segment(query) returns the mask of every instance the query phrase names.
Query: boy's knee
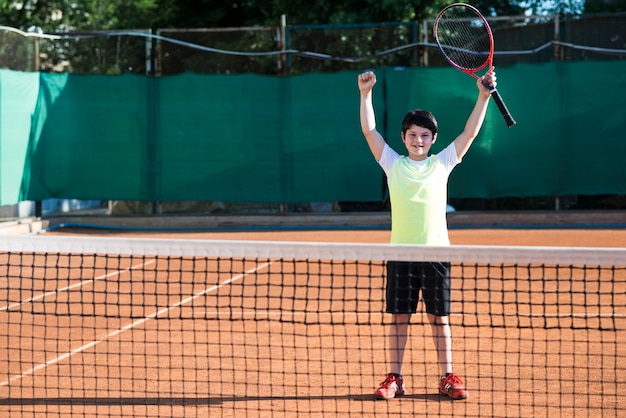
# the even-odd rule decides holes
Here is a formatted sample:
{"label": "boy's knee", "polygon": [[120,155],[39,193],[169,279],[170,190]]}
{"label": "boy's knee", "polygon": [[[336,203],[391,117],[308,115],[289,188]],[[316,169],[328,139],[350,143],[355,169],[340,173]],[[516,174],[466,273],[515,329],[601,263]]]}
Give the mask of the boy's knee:
{"label": "boy's knee", "polygon": [[447,316],[443,316],[429,315],[431,316],[430,321],[432,325],[438,326],[442,326],[449,325],[449,317]]}
{"label": "boy's knee", "polygon": [[393,316],[393,320],[394,324],[399,325],[404,325],[409,323],[411,315],[409,314],[394,314]]}

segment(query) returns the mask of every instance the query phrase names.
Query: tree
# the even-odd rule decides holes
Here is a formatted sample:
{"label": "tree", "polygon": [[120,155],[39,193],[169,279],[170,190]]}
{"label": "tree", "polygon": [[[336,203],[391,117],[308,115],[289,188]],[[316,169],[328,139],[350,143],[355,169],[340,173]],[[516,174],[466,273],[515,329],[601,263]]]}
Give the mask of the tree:
{"label": "tree", "polygon": [[521,2],[511,2],[507,0],[477,0],[470,3],[479,9],[486,16],[515,16],[524,14],[525,8],[521,6]]}
{"label": "tree", "polygon": [[584,13],[609,13],[626,12],[626,0],[585,0]]}
{"label": "tree", "polygon": [[524,3],[529,14],[537,15],[552,14],[557,14],[563,16],[579,15],[582,14],[584,7],[584,0],[560,0],[547,2],[543,0],[529,0],[528,2]]}
{"label": "tree", "polygon": [[[199,28],[277,25],[282,14],[287,16],[288,24],[295,25],[322,24],[343,24],[423,20],[435,17],[438,11],[456,0],[234,0],[230,1],[216,0],[33,0],[0,0],[0,21],[5,25],[23,29],[33,26],[41,27],[45,32],[151,28]],[[558,0],[550,3],[540,0],[515,1],[499,0],[476,0],[471,2],[487,15],[495,16],[519,15],[524,13],[537,14],[580,14],[584,11],[589,13],[622,11],[626,9],[626,0],[572,0]]]}
{"label": "tree", "polygon": [[149,26],[157,13],[157,0],[140,0],[136,1],[118,0],[83,0],[79,2],[70,0],[32,0],[22,1],[0,0],[0,21],[5,25],[25,30],[30,27],[40,27],[46,32],[98,30],[143,27]]}

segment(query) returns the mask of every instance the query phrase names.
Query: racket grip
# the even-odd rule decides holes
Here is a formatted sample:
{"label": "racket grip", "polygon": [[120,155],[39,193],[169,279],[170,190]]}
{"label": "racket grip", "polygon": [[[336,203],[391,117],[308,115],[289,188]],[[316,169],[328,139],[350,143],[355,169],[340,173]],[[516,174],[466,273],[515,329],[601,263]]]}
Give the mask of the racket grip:
{"label": "racket grip", "polygon": [[516,123],[504,102],[501,97],[497,89],[493,88],[491,90],[491,95],[494,100],[504,119],[506,123],[509,128],[515,125]]}

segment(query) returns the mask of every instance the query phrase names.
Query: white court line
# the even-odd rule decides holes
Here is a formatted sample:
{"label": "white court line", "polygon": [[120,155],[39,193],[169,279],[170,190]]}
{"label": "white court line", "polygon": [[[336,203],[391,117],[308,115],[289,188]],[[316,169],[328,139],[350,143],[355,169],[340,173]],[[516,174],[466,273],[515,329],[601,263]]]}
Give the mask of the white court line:
{"label": "white court line", "polygon": [[609,318],[611,317],[622,318],[626,317],[626,314],[614,314],[584,313],[562,314],[544,314],[538,313],[534,314],[522,313],[513,313],[493,314],[489,314],[480,314],[477,316],[484,316],[495,317],[499,316],[514,317],[522,317],[545,318],[567,318],[571,317],[578,318]]}
{"label": "white court line", "polygon": [[[229,317],[234,316],[260,316],[264,315],[271,316],[314,316],[339,316],[343,317],[350,316],[383,316],[388,314],[384,312],[309,312],[303,311],[289,312],[277,310],[266,310],[264,311],[256,310],[251,311],[239,312],[235,314],[226,312],[212,311],[204,311],[196,312],[193,316],[205,317],[206,316],[225,316]],[[572,317],[577,318],[626,318],[626,314],[606,314],[586,313],[564,314],[547,314],[507,313],[494,314],[486,313],[471,316],[492,317],[519,317],[542,318],[568,318]],[[459,313],[453,313],[449,316],[468,316],[470,315]],[[413,316],[425,316],[425,313],[417,313]]]}
{"label": "white court line", "polygon": [[133,322],[123,327],[108,334],[99,340],[95,340],[89,343],[48,361],[23,372],[21,374],[10,377],[7,381],[0,382],[0,387],[6,386],[17,380],[21,379],[49,366],[55,364],[72,356],[88,349],[108,339],[118,335],[125,331],[131,329],[163,314],[174,308],[176,308],[210,292],[218,289],[225,285],[229,284],[244,277],[249,274],[262,269],[272,264],[268,262],[249,270],[242,274],[233,277],[219,284],[206,289],[180,301],[168,307],[159,310],[143,318]]}
{"label": "white court line", "polygon": [[120,275],[131,270],[144,267],[151,264],[156,263],[156,259],[148,262],[139,264],[126,269],[115,271],[105,275],[99,276],[93,279],[86,280],[78,282],[73,285],[47,292],[31,298],[23,300],[19,302],[9,305],[0,307],[0,311],[5,311],[19,306],[23,304],[28,303],[45,298],[52,295],[66,291],[69,291],[75,288],[84,286],[93,282],[107,278],[116,275]]}

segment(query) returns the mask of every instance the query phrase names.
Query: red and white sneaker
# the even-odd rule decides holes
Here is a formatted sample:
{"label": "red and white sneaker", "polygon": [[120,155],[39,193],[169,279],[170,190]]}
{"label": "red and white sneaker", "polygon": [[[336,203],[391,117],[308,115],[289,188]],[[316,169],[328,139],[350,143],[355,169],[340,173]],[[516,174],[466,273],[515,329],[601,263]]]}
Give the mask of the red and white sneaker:
{"label": "red and white sneaker", "polygon": [[401,375],[390,373],[384,381],[380,383],[380,387],[376,390],[375,394],[376,398],[381,399],[388,400],[393,398],[397,396],[403,396],[405,393],[405,387],[403,382],[403,378]]}
{"label": "red and white sneaker", "polygon": [[440,393],[446,395],[450,396],[453,400],[457,400],[466,399],[469,395],[463,384],[462,380],[454,373],[448,373],[441,377],[440,384]]}

